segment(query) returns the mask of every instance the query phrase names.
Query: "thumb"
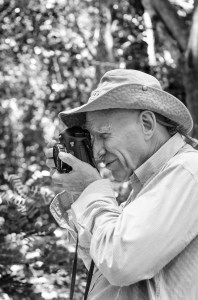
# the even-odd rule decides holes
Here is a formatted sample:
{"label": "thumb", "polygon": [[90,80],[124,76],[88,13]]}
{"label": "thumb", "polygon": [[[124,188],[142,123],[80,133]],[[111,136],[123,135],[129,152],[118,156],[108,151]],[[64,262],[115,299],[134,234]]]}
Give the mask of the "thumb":
{"label": "thumb", "polygon": [[59,158],[64,162],[72,167],[72,169],[74,169],[75,171],[76,166],[80,164],[78,163],[82,161],[78,159],[73,155],[69,153],[61,152],[59,154]]}

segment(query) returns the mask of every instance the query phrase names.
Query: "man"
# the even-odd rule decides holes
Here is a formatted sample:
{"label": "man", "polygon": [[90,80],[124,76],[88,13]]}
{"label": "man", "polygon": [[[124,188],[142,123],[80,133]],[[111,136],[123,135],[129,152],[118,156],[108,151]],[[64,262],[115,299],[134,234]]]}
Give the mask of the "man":
{"label": "man", "polygon": [[52,170],[52,177],[55,182],[62,184],[65,191],[56,198],[51,205],[51,212],[62,227],[67,228],[71,239],[75,240],[78,233],[80,255],[88,269],[92,258],[96,266],[93,277],[88,299],[93,300],[112,300],[116,299],[129,300],[154,300],[198,300],[198,286],[197,282],[198,264],[198,152],[185,141],[194,142],[187,134],[192,130],[193,122],[190,114],[187,109],[178,99],[162,90],[159,82],[154,77],[136,70],[125,70],[119,69],[107,72],[101,80],[97,88],[92,94],[87,104],[69,111],[60,112],[60,117],[67,126],[80,124],[88,129],[92,135],[93,151],[96,162],[104,162],[117,181],[131,180],[133,189],[126,203],[118,206],[109,180],[101,178],[96,169],[67,153],[60,153],[60,159],[73,167],[69,174],[61,174],[54,170],[51,147],[47,151],[47,164]]}

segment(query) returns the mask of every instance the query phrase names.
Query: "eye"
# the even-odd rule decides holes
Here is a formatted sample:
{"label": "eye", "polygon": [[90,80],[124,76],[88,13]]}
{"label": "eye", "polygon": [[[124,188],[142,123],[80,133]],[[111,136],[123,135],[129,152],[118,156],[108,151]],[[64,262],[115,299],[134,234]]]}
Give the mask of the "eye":
{"label": "eye", "polygon": [[110,134],[108,133],[102,133],[101,136],[101,138],[106,139],[108,138]]}
{"label": "eye", "polygon": [[107,133],[99,133],[95,134],[90,134],[91,138],[91,143],[93,147],[93,143],[96,141],[102,141],[106,140],[109,136],[111,134]]}

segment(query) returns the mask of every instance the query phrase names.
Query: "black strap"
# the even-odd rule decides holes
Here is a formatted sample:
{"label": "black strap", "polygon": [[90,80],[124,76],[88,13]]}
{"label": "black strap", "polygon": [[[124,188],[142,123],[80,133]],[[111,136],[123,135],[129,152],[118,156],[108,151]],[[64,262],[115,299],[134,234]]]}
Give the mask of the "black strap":
{"label": "black strap", "polygon": [[75,285],[76,278],[77,268],[77,260],[78,256],[77,252],[78,248],[78,236],[77,238],[75,252],[73,264],[72,271],[71,283],[70,290],[70,300],[73,300],[73,297]]}
{"label": "black strap", "polygon": [[[73,264],[72,271],[71,283],[70,290],[70,300],[73,300],[74,291],[75,287],[76,276],[77,270],[77,262],[78,256],[77,252],[78,248],[78,239],[77,237],[75,252]],[[86,285],[84,296],[83,300],[86,300],[88,295],[89,290],[92,278],[94,269],[94,263],[92,259],[91,264],[88,273]]]}
{"label": "black strap", "polygon": [[83,300],[86,300],[87,298],[90,286],[93,274],[94,268],[95,264],[94,266],[94,262],[92,259],[91,263],[90,268],[88,272],[87,280],[86,285],[85,292]]}

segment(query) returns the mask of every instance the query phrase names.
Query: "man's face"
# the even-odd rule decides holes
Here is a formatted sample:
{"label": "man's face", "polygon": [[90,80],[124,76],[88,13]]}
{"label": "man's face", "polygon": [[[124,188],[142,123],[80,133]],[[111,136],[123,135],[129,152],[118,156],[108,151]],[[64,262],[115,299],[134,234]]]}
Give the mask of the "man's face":
{"label": "man's face", "polygon": [[114,177],[117,181],[127,181],[135,169],[141,165],[145,160],[146,157],[144,136],[140,122],[138,121],[139,111],[126,110],[122,110],[116,110],[88,112],[87,115],[87,119],[86,128],[90,131],[92,138],[94,157],[97,162],[104,162],[107,169],[111,170]]}

